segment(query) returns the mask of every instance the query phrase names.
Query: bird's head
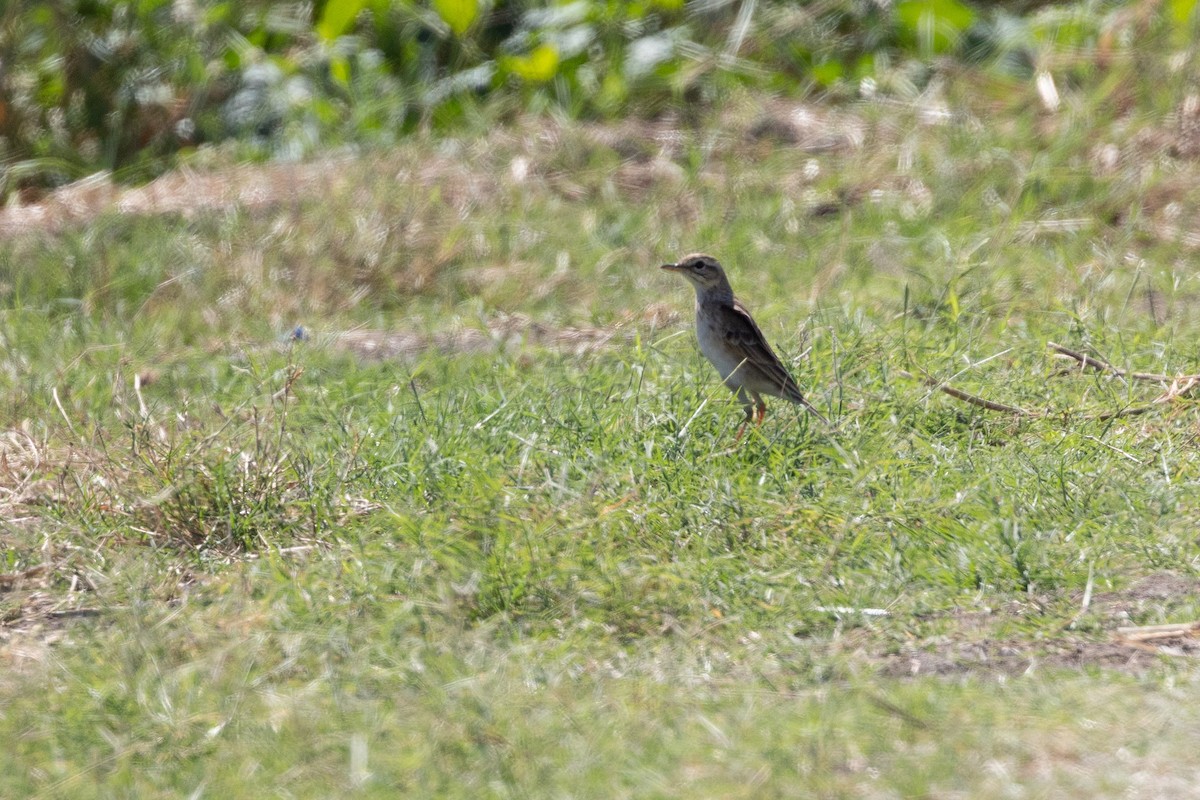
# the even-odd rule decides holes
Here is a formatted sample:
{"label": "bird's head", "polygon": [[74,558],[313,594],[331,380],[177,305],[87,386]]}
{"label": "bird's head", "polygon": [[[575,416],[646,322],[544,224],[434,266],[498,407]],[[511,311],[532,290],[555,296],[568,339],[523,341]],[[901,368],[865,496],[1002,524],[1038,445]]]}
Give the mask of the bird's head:
{"label": "bird's head", "polygon": [[689,280],[699,290],[711,290],[727,285],[727,280],[723,268],[714,257],[698,253],[685,256],[678,263],[662,265],[661,269],[679,273]]}

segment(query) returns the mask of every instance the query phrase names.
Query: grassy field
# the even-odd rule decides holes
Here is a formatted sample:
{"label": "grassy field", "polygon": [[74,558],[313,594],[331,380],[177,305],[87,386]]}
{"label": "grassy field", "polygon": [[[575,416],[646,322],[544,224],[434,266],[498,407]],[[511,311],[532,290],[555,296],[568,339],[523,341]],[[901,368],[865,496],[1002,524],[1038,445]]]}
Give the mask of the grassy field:
{"label": "grassy field", "polygon": [[[862,797],[1191,796],[1200,777],[1197,646],[1188,636],[1143,640],[1117,629],[1200,619],[1200,415],[1186,383],[1133,379],[1056,356],[1049,341],[1129,370],[1176,376],[1200,372],[1199,151],[1181,84],[1166,74],[1135,110],[1116,83],[1045,111],[1031,85],[997,87],[993,96],[956,77],[910,102],[876,101],[835,108],[733,96],[719,120],[592,125],[525,118],[454,139],[415,139],[401,149],[282,169],[247,166],[137,193],[48,206],[39,218],[8,209],[0,252],[0,560],[0,797]],[[741,413],[698,352],[691,331],[691,288],[655,267],[693,249],[714,253],[833,431],[777,400],[764,425],[735,443]],[[989,410],[937,391],[943,383],[1027,413]]]}

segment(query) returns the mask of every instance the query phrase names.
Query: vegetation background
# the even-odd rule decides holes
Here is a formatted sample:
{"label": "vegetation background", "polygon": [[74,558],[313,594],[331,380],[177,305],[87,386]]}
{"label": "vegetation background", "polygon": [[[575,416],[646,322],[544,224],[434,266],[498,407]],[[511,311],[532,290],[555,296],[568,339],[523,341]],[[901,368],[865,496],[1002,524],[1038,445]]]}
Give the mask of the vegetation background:
{"label": "vegetation background", "polygon": [[[962,0],[531,2],[357,0],[321,3],[10,0],[0,11],[0,741],[0,796],[828,797],[1195,796],[1197,766],[1200,473],[1195,388],[1199,382],[1200,63],[1195,0],[970,3]],[[696,248],[715,252],[833,431],[776,402],[766,423],[735,444],[739,412],[691,341],[690,291],[654,266]]]}

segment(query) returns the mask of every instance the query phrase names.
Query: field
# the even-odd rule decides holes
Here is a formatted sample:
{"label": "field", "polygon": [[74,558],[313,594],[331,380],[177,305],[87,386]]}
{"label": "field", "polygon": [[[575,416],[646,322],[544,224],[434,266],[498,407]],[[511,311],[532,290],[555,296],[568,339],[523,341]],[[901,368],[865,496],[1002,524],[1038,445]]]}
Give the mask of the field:
{"label": "field", "polygon": [[[1195,642],[1182,626],[1200,618],[1200,417],[1187,375],[1200,372],[1198,104],[1162,73],[1161,89],[1132,114],[1120,87],[1050,103],[1029,83],[983,93],[953,75],[918,97],[822,106],[733,91],[720,117],[595,124],[537,116],[481,121],[460,137],[417,135],[398,147],[288,166],[206,165],[135,190],[94,183],[0,214],[0,397],[0,741],[0,797],[865,797],[1194,797],[1200,701]],[[764,424],[735,442],[741,412],[694,345],[691,288],[656,266],[695,249],[720,256],[741,295],[832,430],[777,400]],[[1103,360],[1091,368],[1049,344]],[[1173,637],[1134,629],[1181,623]]]}

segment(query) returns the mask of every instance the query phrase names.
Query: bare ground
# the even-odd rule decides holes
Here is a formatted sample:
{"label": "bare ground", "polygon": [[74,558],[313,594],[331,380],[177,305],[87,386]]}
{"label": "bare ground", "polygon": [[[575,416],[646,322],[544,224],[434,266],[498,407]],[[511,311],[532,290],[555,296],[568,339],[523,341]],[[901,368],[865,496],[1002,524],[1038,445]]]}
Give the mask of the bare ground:
{"label": "bare ground", "polygon": [[[989,638],[986,631],[1037,610],[1026,604],[1014,604],[985,615],[970,611],[954,617],[955,628],[952,633],[904,647],[897,652],[875,654],[884,674],[897,677],[978,674],[1021,675],[1048,668],[1104,668],[1137,674],[1161,663],[1163,659],[1194,659],[1200,656],[1200,643],[1195,626],[1172,635],[1145,640],[1130,634],[1131,620],[1166,603],[1200,597],[1200,580],[1160,571],[1144,577],[1125,589],[1094,595],[1089,606],[1074,622],[1065,626],[1060,637],[1038,641]],[[1076,633],[1073,628],[1086,614],[1109,634],[1107,639]],[[1070,599],[1077,604],[1082,604],[1082,592]]]}

